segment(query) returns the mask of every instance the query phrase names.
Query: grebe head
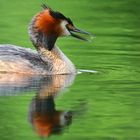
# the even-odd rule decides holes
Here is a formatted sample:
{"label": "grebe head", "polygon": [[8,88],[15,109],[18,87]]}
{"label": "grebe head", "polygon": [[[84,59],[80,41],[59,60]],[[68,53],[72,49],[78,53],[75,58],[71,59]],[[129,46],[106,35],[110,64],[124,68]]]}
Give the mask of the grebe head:
{"label": "grebe head", "polygon": [[79,33],[89,35],[91,34],[89,33],[76,28],[73,23],[71,19],[66,17],[61,13],[56,11],[54,11],[50,8],[45,5],[42,5],[43,9],[43,11],[39,13],[39,14],[34,17],[29,27],[29,32],[31,39],[36,47],[41,46],[43,46],[50,51],[52,50],[58,37],[68,36],[72,36],[81,40],[87,41],[88,40],[74,33]]}

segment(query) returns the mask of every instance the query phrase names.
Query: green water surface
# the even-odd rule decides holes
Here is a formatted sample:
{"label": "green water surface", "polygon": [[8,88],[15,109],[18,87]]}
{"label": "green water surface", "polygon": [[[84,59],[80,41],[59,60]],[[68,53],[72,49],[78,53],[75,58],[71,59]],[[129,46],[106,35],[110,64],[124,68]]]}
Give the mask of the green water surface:
{"label": "green water surface", "polygon": [[[98,71],[95,73],[84,73],[77,75],[73,85],[66,89],[64,94],[58,96],[55,100],[56,108],[59,110],[72,110],[75,114],[72,119],[72,124],[67,127],[60,135],[52,135],[43,139],[58,140],[128,140],[140,140],[140,1],[138,0],[68,0],[63,1],[57,0],[47,0],[47,2],[52,8],[62,12],[65,15],[71,18],[76,26],[84,29],[96,35],[96,37],[91,44],[71,38],[65,38],[59,39],[57,43],[66,55],[71,59],[78,69],[85,69]],[[42,138],[33,130],[31,125],[28,120],[29,105],[32,99],[36,94],[37,90],[36,87],[30,87],[30,91],[20,91],[19,89],[20,94],[13,96],[0,96],[0,140],[38,140]],[[20,46],[33,48],[27,33],[27,28],[32,16],[42,9],[40,7],[41,1],[37,0],[0,0],[0,44],[14,44]]]}

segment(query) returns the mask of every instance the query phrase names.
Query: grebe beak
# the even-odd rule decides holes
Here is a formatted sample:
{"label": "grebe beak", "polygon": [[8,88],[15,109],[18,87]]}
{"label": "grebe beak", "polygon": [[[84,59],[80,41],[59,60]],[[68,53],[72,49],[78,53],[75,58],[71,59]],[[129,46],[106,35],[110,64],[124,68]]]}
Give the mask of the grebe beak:
{"label": "grebe beak", "polygon": [[67,27],[69,31],[71,34],[71,36],[84,41],[91,41],[91,38],[92,40],[95,36],[94,35],[90,33],[77,28],[73,26],[69,26]]}

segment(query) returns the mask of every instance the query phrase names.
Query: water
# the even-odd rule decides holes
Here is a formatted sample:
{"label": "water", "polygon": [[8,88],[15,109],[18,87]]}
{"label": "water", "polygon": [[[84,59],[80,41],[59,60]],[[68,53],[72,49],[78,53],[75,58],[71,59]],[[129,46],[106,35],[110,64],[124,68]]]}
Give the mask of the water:
{"label": "water", "polygon": [[[64,140],[69,140],[73,139],[82,140],[88,139],[95,140],[140,140],[140,94],[140,62],[140,40],[140,31],[139,27],[140,23],[139,9],[140,3],[138,0],[101,0],[86,0],[76,1],[74,0],[61,2],[57,0],[52,1],[48,0],[49,5],[50,5],[57,10],[61,10],[64,14],[72,18],[76,26],[95,34],[96,38],[94,38],[92,43],[86,43],[75,40],[72,38],[63,38],[58,40],[58,44],[64,52],[73,62],[80,71],[76,76],[36,77],[31,77],[12,75],[0,75],[0,129],[0,140],[26,140],[38,140],[44,137],[51,140],[57,139]],[[30,19],[39,10],[40,1],[21,1],[13,0],[12,2],[6,1],[0,1],[0,20],[0,44],[6,43],[15,44],[22,46],[31,47],[31,43],[28,41],[27,26]],[[59,121],[56,119],[49,119],[51,118],[60,118],[61,122],[60,125],[56,125]],[[48,119],[52,121],[48,124]],[[51,130],[49,126],[53,126]],[[40,126],[45,129],[42,130]]]}

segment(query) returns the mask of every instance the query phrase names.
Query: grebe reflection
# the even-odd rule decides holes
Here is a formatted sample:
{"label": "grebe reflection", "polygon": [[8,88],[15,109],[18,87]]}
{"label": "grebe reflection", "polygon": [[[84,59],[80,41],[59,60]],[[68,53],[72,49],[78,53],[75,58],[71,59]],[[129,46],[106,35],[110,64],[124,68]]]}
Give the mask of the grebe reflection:
{"label": "grebe reflection", "polygon": [[32,127],[39,136],[43,137],[47,137],[53,134],[60,134],[63,132],[63,128],[66,128],[66,126],[70,125],[72,121],[72,111],[63,110],[56,109],[55,105],[55,101],[59,95],[63,92],[72,84],[74,80],[76,75],[56,75],[41,77],[32,77],[28,76],[28,77],[15,74],[15,75],[0,74],[0,95],[3,96],[13,96],[17,95],[18,97],[22,93],[26,94],[28,91],[27,95],[31,93],[36,93],[33,98],[30,104],[29,108],[28,119]]}
{"label": "grebe reflection", "polygon": [[58,94],[59,93],[63,92],[63,90],[71,84],[74,78],[74,75],[56,75],[58,76],[53,76],[49,77],[47,85],[42,85],[37,94],[33,99],[30,106],[29,117],[30,122],[33,128],[39,136],[43,137],[47,137],[53,134],[61,134],[63,129],[64,128],[72,123],[72,113],[71,111],[57,110],[55,107],[55,99]]}
{"label": "grebe reflection", "polygon": [[54,98],[50,96],[43,99],[41,99],[37,97],[32,101],[32,103],[30,115],[30,121],[34,129],[37,133],[39,136],[43,137],[47,137],[53,134],[61,134],[63,129],[67,126],[71,124],[72,120],[72,112],[70,111],[56,110],[54,100]]}

